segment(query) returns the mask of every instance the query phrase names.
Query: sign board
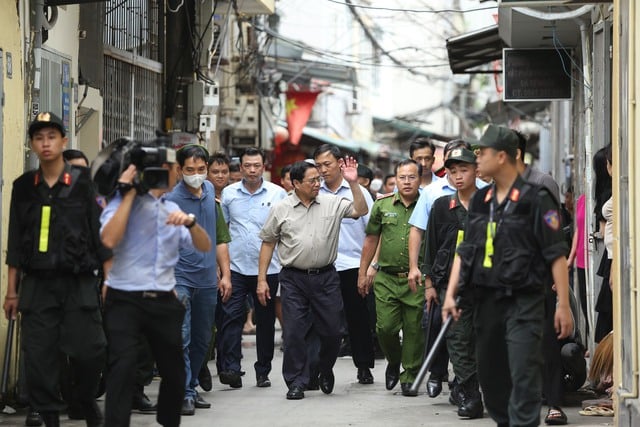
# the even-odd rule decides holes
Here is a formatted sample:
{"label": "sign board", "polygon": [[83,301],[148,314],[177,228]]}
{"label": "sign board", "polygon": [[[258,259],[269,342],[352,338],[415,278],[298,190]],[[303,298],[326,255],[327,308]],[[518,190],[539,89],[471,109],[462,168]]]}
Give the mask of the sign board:
{"label": "sign board", "polygon": [[572,98],[572,79],[571,75],[572,69],[571,50],[540,48],[542,49],[503,49],[503,59],[504,101],[532,101],[555,100],[566,100]]}

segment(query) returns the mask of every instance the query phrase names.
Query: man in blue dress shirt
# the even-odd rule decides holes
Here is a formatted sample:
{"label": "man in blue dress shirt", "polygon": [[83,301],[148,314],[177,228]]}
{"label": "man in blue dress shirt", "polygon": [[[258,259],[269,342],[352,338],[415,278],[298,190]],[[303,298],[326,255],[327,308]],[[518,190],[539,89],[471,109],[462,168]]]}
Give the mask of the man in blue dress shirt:
{"label": "man in blue dress shirt", "polygon": [[[283,188],[263,179],[265,157],[261,149],[249,148],[240,155],[240,166],[243,176],[242,180],[228,186],[223,190],[221,204],[224,216],[228,224],[232,241],[228,244],[231,261],[231,278],[233,293],[228,301],[218,301],[218,309],[216,315],[217,332],[216,343],[220,382],[234,388],[242,388],[241,369],[241,350],[242,328],[245,321],[247,295],[251,295],[254,301],[256,321],[256,340],[257,360],[254,365],[257,387],[269,387],[271,383],[269,377],[274,350],[275,318],[274,302],[270,299],[266,306],[258,304],[256,293],[258,270],[258,259],[261,243],[259,233],[273,205],[288,195]],[[267,279],[272,294],[276,295],[280,265],[277,256],[273,256],[268,270]]]}
{"label": "man in blue dress shirt", "polygon": [[[167,200],[174,201],[183,211],[196,215],[199,223],[207,232],[211,240],[216,243],[215,250],[203,253],[189,248],[180,250],[180,259],[175,269],[177,282],[176,289],[178,297],[186,309],[182,330],[186,376],[186,388],[182,411],[182,415],[193,415],[196,408],[210,408],[211,404],[204,400],[195,389],[198,384],[198,376],[208,350],[211,338],[218,291],[219,290],[223,301],[227,301],[231,294],[229,254],[227,244],[230,240],[228,230],[219,204],[215,202],[215,188],[207,179],[207,161],[209,157],[205,148],[199,145],[187,145],[177,151],[178,170],[182,175],[182,179],[167,196]],[[217,269],[219,265],[221,276],[217,281]]]}
{"label": "man in blue dress shirt", "polygon": [[[185,387],[185,373],[181,329],[186,307],[176,297],[175,267],[179,259],[179,249],[194,248],[204,253],[211,250],[211,242],[206,231],[197,224],[196,216],[184,212],[174,203],[165,199],[163,195],[168,189],[152,189],[138,196],[132,184],[137,173],[135,165],[130,165],[119,177],[118,192],[101,214],[101,238],[104,245],[113,250],[113,263],[105,281],[105,328],[109,345],[109,370],[105,407],[105,425],[112,427],[129,426],[139,339],[141,334],[148,340],[162,378],[159,391],[157,418],[159,424],[172,427],[180,425],[180,416]],[[164,163],[163,167],[169,170],[169,189],[175,184],[176,174],[172,164]]]}

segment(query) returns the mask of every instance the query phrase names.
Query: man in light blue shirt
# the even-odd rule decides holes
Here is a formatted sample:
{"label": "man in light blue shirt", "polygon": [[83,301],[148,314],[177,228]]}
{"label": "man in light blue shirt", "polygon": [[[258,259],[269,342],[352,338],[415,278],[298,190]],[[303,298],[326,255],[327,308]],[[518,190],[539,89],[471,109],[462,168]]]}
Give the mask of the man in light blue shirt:
{"label": "man in light blue shirt", "polygon": [[[184,394],[185,378],[181,330],[185,309],[175,294],[175,267],[179,259],[179,249],[194,248],[205,253],[211,249],[211,242],[205,230],[197,224],[196,217],[180,210],[176,204],[162,197],[168,189],[153,189],[139,195],[132,184],[138,173],[134,165],[130,165],[119,178],[118,192],[101,214],[101,238],[104,245],[113,250],[113,263],[105,281],[105,329],[109,344],[109,372],[106,395],[105,426],[129,426],[139,339],[143,335],[149,343],[162,378],[156,419],[160,425],[178,427]],[[168,162],[163,167],[169,170],[169,189],[175,185],[175,173]]]}
{"label": "man in light blue shirt", "polygon": [[[232,239],[229,245],[231,268],[232,295],[228,301],[218,301],[218,309],[216,314],[217,334],[216,340],[217,352],[217,360],[220,382],[234,388],[242,388],[241,369],[241,350],[242,328],[245,320],[247,295],[251,295],[254,301],[256,321],[256,340],[257,360],[254,365],[257,387],[269,387],[271,383],[269,377],[274,350],[275,316],[274,302],[270,299],[266,306],[257,303],[256,293],[258,269],[258,257],[262,241],[259,234],[272,206],[287,196],[284,189],[263,179],[265,157],[263,151],[251,147],[240,155],[240,166],[243,176],[242,181],[227,186],[222,193],[221,205]],[[276,254],[272,259],[267,274],[271,294],[276,295],[278,284],[278,274],[281,268]]]}
{"label": "man in light blue shirt", "polygon": [[[205,360],[210,344],[218,291],[219,289],[223,301],[227,301],[231,294],[229,254],[227,244],[230,240],[228,229],[218,203],[215,202],[215,188],[207,179],[207,161],[209,157],[205,148],[199,145],[186,145],[177,151],[178,170],[182,175],[182,179],[167,196],[167,200],[173,201],[184,211],[195,215],[199,223],[207,232],[211,240],[216,243],[215,250],[203,253],[189,248],[180,250],[180,258],[175,270],[177,284],[176,291],[180,300],[185,306],[186,310],[182,328],[183,349],[186,372],[186,388],[182,411],[182,415],[194,415],[196,408],[210,408],[211,404],[205,401],[197,392],[195,388],[198,384],[198,375]],[[219,265],[221,277],[217,281],[217,269]]]}
{"label": "man in light blue shirt", "polygon": [[[370,369],[374,367],[374,352],[370,311],[367,304],[367,300],[358,293],[357,284],[361,253],[365,237],[365,229],[369,219],[369,213],[359,218],[344,218],[341,223],[338,246],[338,254],[335,263],[335,267],[339,275],[345,314],[351,347],[353,362],[357,369],[357,378],[360,384],[373,384],[373,377]],[[324,181],[320,188],[320,193],[331,194],[353,200],[353,195],[348,182],[342,176],[340,161],[343,157],[339,149],[335,145],[325,144],[316,149],[314,156],[315,163]],[[364,187],[360,186],[370,212],[373,200],[370,194]],[[315,378],[311,378],[312,385]]]}
{"label": "man in light blue shirt", "polygon": [[435,145],[431,139],[422,137],[412,141],[409,148],[410,158],[422,166],[422,173],[421,177],[420,188],[424,188],[441,179],[432,170],[435,159]]}

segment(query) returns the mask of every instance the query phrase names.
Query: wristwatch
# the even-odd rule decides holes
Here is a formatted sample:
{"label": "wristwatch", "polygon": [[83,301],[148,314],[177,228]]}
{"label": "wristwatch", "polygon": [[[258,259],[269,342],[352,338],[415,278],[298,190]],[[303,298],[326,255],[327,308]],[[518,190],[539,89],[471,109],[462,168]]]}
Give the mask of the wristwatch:
{"label": "wristwatch", "polygon": [[378,263],[376,262],[374,262],[370,264],[371,267],[377,271],[381,270],[380,269],[380,267]]}
{"label": "wristwatch", "polygon": [[197,222],[196,217],[193,213],[190,213],[186,216],[192,220],[191,223],[187,224],[185,224],[185,227],[189,229],[196,225]]}
{"label": "wristwatch", "polygon": [[117,189],[120,193],[123,198],[130,191],[135,187],[130,183],[118,182],[116,187]]}

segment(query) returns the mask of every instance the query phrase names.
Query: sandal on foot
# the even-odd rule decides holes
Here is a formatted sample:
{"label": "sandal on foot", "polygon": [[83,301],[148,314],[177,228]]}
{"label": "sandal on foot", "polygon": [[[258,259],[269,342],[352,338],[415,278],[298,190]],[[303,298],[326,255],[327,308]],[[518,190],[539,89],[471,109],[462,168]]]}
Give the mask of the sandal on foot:
{"label": "sandal on foot", "polygon": [[614,410],[609,408],[598,406],[589,406],[578,412],[580,415],[589,416],[605,416],[610,417],[614,416]]}
{"label": "sandal on foot", "polygon": [[544,421],[548,425],[567,425],[567,415],[563,412],[561,408],[557,407],[550,407]]}

